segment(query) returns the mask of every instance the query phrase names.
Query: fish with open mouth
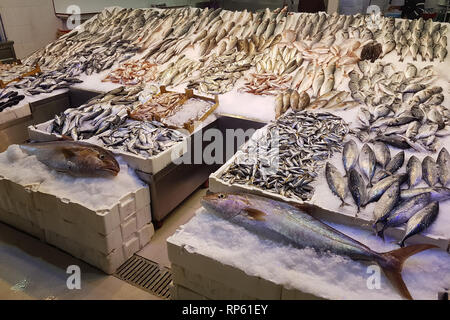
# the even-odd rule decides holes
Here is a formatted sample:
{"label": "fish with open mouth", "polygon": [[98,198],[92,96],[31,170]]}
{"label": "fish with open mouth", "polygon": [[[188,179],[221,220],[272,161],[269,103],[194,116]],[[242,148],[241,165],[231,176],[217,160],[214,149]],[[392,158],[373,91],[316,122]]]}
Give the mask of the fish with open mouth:
{"label": "fish with open mouth", "polygon": [[22,151],[29,155],[34,155],[38,160],[54,170],[76,176],[104,177],[111,176],[116,176],[120,170],[120,166],[112,153],[98,146],[83,142],[65,141],[48,142],[30,143],[19,145]]}
{"label": "fish with open mouth", "polygon": [[249,194],[233,194],[220,193],[206,195],[201,201],[203,207],[209,211],[258,235],[275,240],[281,240],[292,244],[298,247],[310,247],[319,252],[329,252],[348,257],[354,260],[360,260],[378,263],[392,284],[404,298],[413,299],[402,278],[401,273],[403,262],[410,256],[425,250],[437,247],[430,244],[418,244],[383,253],[375,252],[367,246],[322,222],[318,220],[299,208],[287,203]]}

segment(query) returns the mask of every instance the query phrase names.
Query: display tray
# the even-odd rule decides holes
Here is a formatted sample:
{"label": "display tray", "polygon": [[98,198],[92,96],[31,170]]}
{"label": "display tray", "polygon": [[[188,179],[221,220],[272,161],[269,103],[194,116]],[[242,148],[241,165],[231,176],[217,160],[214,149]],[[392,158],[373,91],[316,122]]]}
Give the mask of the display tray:
{"label": "display tray", "polygon": [[[314,184],[315,192],[311,200],[307,201],[303,201],[294,199],[260,189],[251,185],[231,184],[220,179],[222,175],[239,155],[239,151],[215,172],[210,175],[209,180],[209,189],[213,192],[244,193],[249,193],[284,201],[299,206],[311,214],[318,218],[324,218],[333,222],[359,226],[360,227],[368,230],[372,230],[373,218],[372,212],[374,204],[369,204],[360,214],[356,215],[356,208],[353,204],[343,209],[339,207],[340,200],[332,194],[322,174],[320,174],[318,179]],[[450,253],[450,236],[444,235],[440,232],[436,232],[430,227],[422,233],[415,235],[407,240],[406,243],[428,243],[436,245]],[[393,237],[398,240],[401,240],[405,231],[405,226],[386,229],[385,234]],[[440,213],[435,223],[440,223],[441,218],[447,225],[449,220],[448,218],[443,219],[447,212],[444,206],[448,205],[449,201],[442,202]],[[340,160],[340,154],[335,154],[332,161],[336,165]],[[264,128],[256,132],[254,137],[261,136],[264,132]],[[346,200],[352,203],[351,196]],[[442,225],[439,229],[446,229]],[[447,230],[450,230],[449,224]]]}

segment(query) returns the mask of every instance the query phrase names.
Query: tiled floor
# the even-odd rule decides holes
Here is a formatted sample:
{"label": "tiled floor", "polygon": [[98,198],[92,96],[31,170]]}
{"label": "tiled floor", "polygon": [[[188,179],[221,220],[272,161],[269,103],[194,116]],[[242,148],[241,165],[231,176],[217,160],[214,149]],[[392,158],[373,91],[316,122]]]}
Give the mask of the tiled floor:
{"label": "tiled floor", "polygon": [[[14,229],[0,222],[0,299],[160,299],[148,293],[114,277],[106,275],[102,272],[52,246],[46,244],[35,238]],[[161,228],[157,230],[150,243],[137,254],[163,265],[171,266],[167,256],[166,238],[173,234],[178,227],[189,220],[200,206],[199,199],[206,193],[206,189],[200,189],[194,193],[172,212],[164,222]],[[66,283],[69,276],[66,272],[69,265],[78,265],[81,270],[81,290],[68,290]]]}

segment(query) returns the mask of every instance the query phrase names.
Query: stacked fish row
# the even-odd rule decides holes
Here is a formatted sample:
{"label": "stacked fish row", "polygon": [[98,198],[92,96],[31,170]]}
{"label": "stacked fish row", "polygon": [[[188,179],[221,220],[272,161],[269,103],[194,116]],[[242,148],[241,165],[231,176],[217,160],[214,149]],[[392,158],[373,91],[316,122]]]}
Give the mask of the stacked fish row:
{"label": "stacked fish row", "polygon": [[317,177],[317,171],[323,164],[323,160],[327,159],[332,156],[333,152],[340,152],[343,138],[349,131],[348,126],[342,119],[329,113],[314,113],[302,111],[287,113],[267,126],[264,135],[257,140],[252,139],[242,152],[237,153],[235,160],[219,178],[228,183],[253,186],[263,190],[300,200],[308,200],[312,196],[313,188],[310,184]]}
{"label": "stacked fish row", "polygon": [[411,56],[414,61],[416,61],[418,56],[420,56],[423,62],[427,60],[432,61],[436,58],[441,62],[443,62],[447,55],[447,25],[437,23],[433,23],[432,18],[424,21],[422,17],[416,20],[405,20],[397,22],[395,31],[391,33],[386,34],[386,37],[389,37],[391,45],[390,46],[395,48],[396,53],[400,56],[400,61],[403,61],[407,56]]}
{"label": "stacked fish row", "polygon": [[47,132],[54,133],[71,137],[74,141],[87,139],[100,134],[106,131],[117,127],[126,121],[128,117],[128,107],[138,102],[138,94],[142,88],[136,87],[125,90],[123,86],[109,92],[95,97],[83,105],[77,108],[71,108],[66,110],[60,115],[56,115],[54,119],[47,128]]}
{"label": "stacked fish row", "polygon": [[166,128],[162,123],[155,121],[144,122],[142,121],[129,120],[101,134],[99,138],[106,148],[116,152],[121,151],[130,153],[148,158],[156,155],[170,148],[170,147],[184,139],[184,134],[176,130]]}
{"label": "stacked fish row", "polygon": [[[406,167],[406,173],[397,173],[404,163],[405,159],[404,151],[398,152],[392,159],[389,149],[385,144],[378,142],[371,147],[365,143],[360,152],[354,140],[349,140],[344,146],[342,157],[347,176],[347,181],[335,166],[330,163],[326,163],[325,174],[329,189],[342,200],[342,205],[346,205],[345,200],[349,190],[359,211],[369,203],[377,201],[374,211],[374,227],[380,236],[383,236],[384,230],[390,227],[398,227],[407,222],[406,233],[400,245],[408,238],[426,229],[435,219],[437,215],[440,201],[450,200],[450,189],[446,187],[450,182],[450,155],[444,147],[440,152],[436,162],[428,155],[421,161],[415,156],[411,156]],[[429,185],[424,188],[413,188],[420,183],[422,179]],[[401,185],[408,182],[408,189],[401,190]],[[381,224],[381,229],[377,228]]]}
{"label": "stacked fish row", "polygon": [[71,65],[78,65],[79,68],[88,75],[94,72],[99,72],[111,68],[116,61],[123,61],[130,58],[135,55],[139,47],[133,43],[139,39],[144,26],[147,22],[145,15],[148,11],[139,9],[135,10],[131,9],[120,9],[116,8],[111,11],[105,10],[90,21],[83,25],[83,30],[78,31],[74,31],[62,37],[38,51],[25,60],[24,63],[31,65],[39,64],[42,68],[56,70]]}
{"label": "stacked fish row", "polygon": [[23,95],[18,95],[20,94],[16,91],[7,91],[5,90],[0,93],[0,112],[8,108],[16,105],[26,97]]}
{"label": "stacked fish row", "polygon": [[9,82],[20,77],[24,74],[31,71],[31,70],[30,66],[19,64],[0,64],[0,80],[4,82],[5,83]]}
{"label": "stacked fish row", "polygon": [[434,80],[433,69],[429,66],[419,70],[411,63],[407,65],[405,72],[400,71],[396,72],[392,65],[379,63],[370,64],[364,60],[358,63],[360,75],[357,70],[350,72],[349,87],[355,100],[366,104],[366,108],[361,108],[358,117],[360,124],[358,136],[362,142],[366,142],[372,139],[382,141],[397,148],[406,149],[413,148],[418,151],[435,151],[438,143],[438,138],[449,134],[448,126],[450,113],[448,109],[441,104],[444,99],[441,87],[431,85],[430,82]]}
{"label": "stacked fish row", "polygon": [[38,73],[34,75],[25,77],[21,80],[17,82],[14,82],[14,87],[20,89],[24,89],[26,95],[37,95],[43,93],[50,93],[56,90],[69,88],[71,85],[83,82],[77,78],[81,71],[80,69],[75,66],[68,66],[70,67],[65,67],[56,71],[46,71]]}

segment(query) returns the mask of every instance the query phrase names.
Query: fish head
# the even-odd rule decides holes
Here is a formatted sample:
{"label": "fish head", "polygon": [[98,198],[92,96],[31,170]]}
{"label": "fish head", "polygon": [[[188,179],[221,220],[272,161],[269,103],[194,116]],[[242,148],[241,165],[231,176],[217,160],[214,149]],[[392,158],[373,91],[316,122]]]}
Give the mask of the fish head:
{"label": "fish head", "polygon": [[111,152],[99,147],[81,146],[79,147],[73,147],[65,148],[63,152],[67,159],[74,164],[74,173],[81,175],[110,176],[117,176],[120,170],[120,166],[114,156]]}
{"label": "fish head", "polygon": [[221,193],[211,193],[204,196],[201,201],[202,206],[206,209],[228,220],[236,216],[249,207],[249,202],[244,196],[235,194]]}

